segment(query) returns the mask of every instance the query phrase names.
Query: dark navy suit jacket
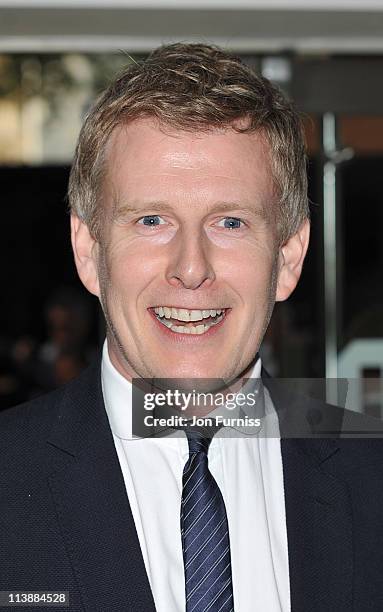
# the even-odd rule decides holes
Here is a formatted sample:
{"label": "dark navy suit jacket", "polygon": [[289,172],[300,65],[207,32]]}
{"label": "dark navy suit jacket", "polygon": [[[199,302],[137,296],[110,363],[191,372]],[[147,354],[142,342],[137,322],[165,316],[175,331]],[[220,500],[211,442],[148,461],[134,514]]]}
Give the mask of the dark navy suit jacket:
{"label": "dark navy suit jacket", "polygon": [[[69,610],[75,612],[154,612],[155,608],[125,487],[102,397],[100,369],[101,355],[79,378],[54,392],[0,414],[0,590],[35,591],[69,591],[70,602]],[[318,402],[290,400],[273,391],[269,379],[270,389],[276,407],[291,402],[294,414],[307,425],[309,434],[316,427],[331,433],[324,438],[314,432],[314,437],[291,439],[289,429],[292,419],[284,420],[282,407],[280,419],[282,459],[283,463],[292,612],[383,612],[383,440],[370,438],[356,440],[338,438],[333,427],[345,417],[342,410]],[[352,427],[369,431],[378,424],[353,413],[349,418]]]}

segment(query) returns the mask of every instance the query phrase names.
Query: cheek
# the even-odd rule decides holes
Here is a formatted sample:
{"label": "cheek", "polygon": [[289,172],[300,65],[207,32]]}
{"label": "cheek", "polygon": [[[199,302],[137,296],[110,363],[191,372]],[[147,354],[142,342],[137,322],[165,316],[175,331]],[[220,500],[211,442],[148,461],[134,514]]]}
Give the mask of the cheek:
{"label": "cheek", "polygon": [[123,240],[116,242],[105,251],[99,261],[100,284],[103,288],[103,293],[108,299],[110,305],[117,304],[120,309],[126,311],[137,303],[141,294],[150,283],[159,276],[160,261],[158,255],[158,249],[144,245],[139,241],[127,243]]}
{"label": "cheek", "polygon": [[119,273],[127,269],[132,273],[139,271],[142,273],[149,273],[152,269],[156,268],[159,257],[163,250],[162,245],[156,240],[149,240],[138,236],[134,237],[124,236],[119,239],[118,234],[108,249],[107,254],[108,265],[110,270]]}
{"label": "cheek", "polygon": [[268,297],[270,288],[273,283],[273,276],[275,265],[275,256],[269,249],[259,246],[239,245],[238,249],[231,249],[230,256],[226,256],[221,271],[223,278],[233,286],[244,298],[246,302],[255,303]]}

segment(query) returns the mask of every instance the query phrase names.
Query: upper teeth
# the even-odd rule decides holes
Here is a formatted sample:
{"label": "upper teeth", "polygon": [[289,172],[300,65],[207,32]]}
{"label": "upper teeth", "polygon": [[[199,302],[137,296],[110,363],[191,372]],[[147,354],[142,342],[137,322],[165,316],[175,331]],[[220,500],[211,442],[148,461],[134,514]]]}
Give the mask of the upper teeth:
{"label": "upper teeth", "polygon": [[197,310],[179,309],[172,307],[161,306],[154,308],[155,313],[161,317],[165,317],[167,319],[175,319],[186,322],[203,320],[204,318],[213,317],[220,314],[225,310],[223,309]]}

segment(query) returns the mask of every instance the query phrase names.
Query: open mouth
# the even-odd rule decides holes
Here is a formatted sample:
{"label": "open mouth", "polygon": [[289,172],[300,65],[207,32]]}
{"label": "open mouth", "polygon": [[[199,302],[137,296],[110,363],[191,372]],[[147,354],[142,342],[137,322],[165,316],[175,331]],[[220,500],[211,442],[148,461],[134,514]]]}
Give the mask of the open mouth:
{"label": "open mouth", "polygon": [[199,310],[195,309],[190,310],[186,309],[163,306],[158,306],[150,309],[153,313],[158,321],[167,328],[174,333],[180,334],[201,335],[207,333],[209,329],[219,324],[225,318],[226,314],[229,309],[225,308]]}

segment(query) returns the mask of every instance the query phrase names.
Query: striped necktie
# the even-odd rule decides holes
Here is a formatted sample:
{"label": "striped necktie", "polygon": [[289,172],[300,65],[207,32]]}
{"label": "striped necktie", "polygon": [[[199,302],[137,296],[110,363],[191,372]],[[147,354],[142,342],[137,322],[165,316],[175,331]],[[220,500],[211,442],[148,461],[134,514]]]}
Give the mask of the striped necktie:
{"label": "striped necktie", "polygon": [[228,526],[225,504],[220,490],[208,467],[208,450],[211,440],[194,431],[186,431],[189,445],[189,458],[183,470],[183,487],[181,505],[181,530],[185,577],[186,599],[186,612],[234,612],[230,548]]}

